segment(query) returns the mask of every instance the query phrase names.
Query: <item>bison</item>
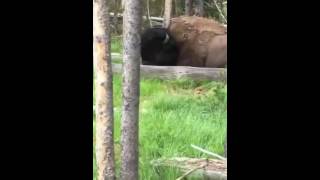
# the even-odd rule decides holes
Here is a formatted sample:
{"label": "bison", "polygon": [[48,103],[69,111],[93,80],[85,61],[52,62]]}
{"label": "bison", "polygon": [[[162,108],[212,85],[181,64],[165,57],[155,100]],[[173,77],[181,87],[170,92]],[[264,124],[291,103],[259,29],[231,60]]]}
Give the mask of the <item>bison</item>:
{"label": "bison", "polygon": [[145,31],[142,36],[142,41],[141,52],[143,64],[156,65],[175,65],[182,66],[205,67],[212,67],[221,68],[226,66],[227,62],[227,28],[213,20],[205,18],[193,16],[182,16],[180,17],[172,18],[168,28],[151,28]]}
{"label": "bison", "polygon": [[167,29],[159,27],[153,27],[155,28],[150,28],[146,30],[142,33],[141,40],[141,50],[142,64],[147,65],[171,66],[176,65],[176,64],[179,53],[176,43],[168,34]]}

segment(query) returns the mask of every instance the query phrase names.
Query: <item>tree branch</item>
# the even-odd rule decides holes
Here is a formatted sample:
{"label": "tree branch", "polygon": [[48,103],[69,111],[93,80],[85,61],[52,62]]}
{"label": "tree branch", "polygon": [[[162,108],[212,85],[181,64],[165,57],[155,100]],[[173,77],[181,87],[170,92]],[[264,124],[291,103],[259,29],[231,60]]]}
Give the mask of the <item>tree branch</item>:
{"label": "tree branch", "polygon": [[193,145],[191,145],[191,147],[202,152],[212,156],[218,158],[222,160],[225,160],[226,162],[227,159],[219,155],[212,152],[210,152],[197,146]]}
{"label": "tree branch", "polygon": [[203,167],[207,166],[207,164],[203,164],[205,165],[202,165],[193,169],[190,170],[175,180],[181,180],[193,172],[198,169],[205,168]]}
{"label": "tree branch", "polygon": [[227,21],[221,10],[217,4],[216,0],[213,0],[215,5],[219,12],[221,16],[224,20],[227,25]]}

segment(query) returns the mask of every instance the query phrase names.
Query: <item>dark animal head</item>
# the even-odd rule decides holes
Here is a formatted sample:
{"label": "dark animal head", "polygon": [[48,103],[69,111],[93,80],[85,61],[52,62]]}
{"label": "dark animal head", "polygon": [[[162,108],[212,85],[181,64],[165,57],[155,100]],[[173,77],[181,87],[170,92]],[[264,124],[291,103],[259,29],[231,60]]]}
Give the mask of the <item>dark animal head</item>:
{"label": "dark animal head", "polygon": [[157,27],[153,27],[155,28],[150,28],[145,30],[142,34],[141,39],[141,50],[142,64],[147,65],[158,65],[167,66],[176,65],[177,60],[178,56],[178,49],[176,45],[175,40],[168,34],[166,29],[165,28]]}

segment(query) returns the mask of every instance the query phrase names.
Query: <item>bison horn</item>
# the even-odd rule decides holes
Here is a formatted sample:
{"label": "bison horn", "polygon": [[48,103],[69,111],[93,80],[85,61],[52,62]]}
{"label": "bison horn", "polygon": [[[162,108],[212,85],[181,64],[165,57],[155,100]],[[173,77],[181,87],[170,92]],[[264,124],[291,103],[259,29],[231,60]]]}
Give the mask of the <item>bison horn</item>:
{"label": "bison horn", "polygon": [[167,32],[166,35],[164,42],[163,40],[163,44],[166,44],[169,40],[170,38]]}

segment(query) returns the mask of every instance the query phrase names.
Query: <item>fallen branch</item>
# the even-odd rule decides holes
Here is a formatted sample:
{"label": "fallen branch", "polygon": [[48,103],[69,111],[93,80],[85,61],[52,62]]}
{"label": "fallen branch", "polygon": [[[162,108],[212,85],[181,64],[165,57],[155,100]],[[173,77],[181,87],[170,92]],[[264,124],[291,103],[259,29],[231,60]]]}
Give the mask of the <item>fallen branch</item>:
{"label": "fallen branch", "polygon": [[226,161],[227,159],[217,154],[206,150],[194,145],[191,145],[191,147],[202,152],[212,156],[220,159]]}
{"label": "fallen branch", "polygon": [[184,174],[180,177],[175,180],[181,180],[193,172],[198,169],[204,168],[206,165],[202,165],[198,167],[197,167],[193,169],[192,169]]}
{"label": "fallen branch", "polygon": [[171,167],[179,169],[183,174],[185,174],[179,178],[181,179],[185,175],[188,175],[189,177],[202,178],[212,180],[227,180],[227,166],[225,161],[223,161],[215,159],[204,159],[181,157],[176,157],[174,158],[164,158],[151,161],[151,164],[155,167]]}
{"label": "fallen branch", "polygon": [[[159,66],[141,65],[140,68],[140,73],[142,77],[147,78],[168,79],[183,79],[204,80],[210,80],[226,82],[227,78],[227,69],[225,68],[204,68],[200,67],[178,66]],[[120,64],[112,64],[113,73],[122,73],[122,65]]]}

